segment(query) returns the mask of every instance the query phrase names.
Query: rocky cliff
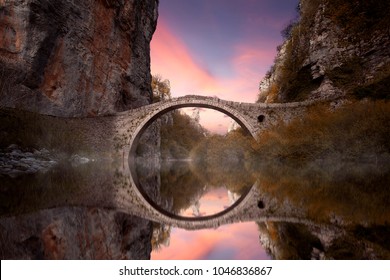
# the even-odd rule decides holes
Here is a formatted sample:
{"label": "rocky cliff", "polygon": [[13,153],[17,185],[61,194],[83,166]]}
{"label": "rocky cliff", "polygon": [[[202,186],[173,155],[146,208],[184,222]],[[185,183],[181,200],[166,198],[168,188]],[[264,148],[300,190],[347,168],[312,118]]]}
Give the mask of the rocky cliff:
{"label": "rocky cliff", "polygon": [[309,99],[322,99],[340,96],[363,98],[367,97],[378,98],[388,98],[390,94],[388,89],[390,84],[390,20],[388,16],[390,9],[390,2],[386,0],[374,1],[361,0],[357,1],[337,0],[301,0],[298,8],[299,12],[299,18],[292,22],[282,33],[286,39],[284,43],[278,47],[278,54],[275,59],[275,63],[260,83],[258,102],[285,102]]}
{"label": "rocky cliff", "polygon": [[158,0],[132,1],[108,0],[84,0],[80,1],[66,0],[0,0],[0,105],[6,107],[12,107],[59,116],[77,116],[100,115],[142,106],[151,102],[151,87],[149,44],[156,27]]}
{"label": "rocky cliff", "polygon": [[[7,107],[64,117],[85,116],[98,116],[142,106],[152,102],[149,44],[156,27],[158,0],[80,0],[0,0],[0,108]],[[2,259],[144,259],[150,258],[152,231],[152,222],[107,209],[99,204],[88,207],[62,207],[36,211],[31,211],[26,214],[0,217],[0,255]],[[15,131],[26,136],[32,133],[25,126],[30,120],[19,126],[8,119],[10,131],[4,131],[4,117],[0,122],[2,127],[1,136],[6,136]],[[35,135],[39,138],[52,137],[45,128]],[[23,140],[20,146],[28,148],[34,147],[38,143],[28,143]],[[48,183],[42,183],[42,195],[48,192]],[[0,183],[0,193],[7,191],[6,186]],[[23,209],[23,202],[19,202],[19,207]],[[61,186],[61,181],[52,182]],[[69,194],[69,188],[63,192]],[[50,175],[46,179],[50,181]]]}

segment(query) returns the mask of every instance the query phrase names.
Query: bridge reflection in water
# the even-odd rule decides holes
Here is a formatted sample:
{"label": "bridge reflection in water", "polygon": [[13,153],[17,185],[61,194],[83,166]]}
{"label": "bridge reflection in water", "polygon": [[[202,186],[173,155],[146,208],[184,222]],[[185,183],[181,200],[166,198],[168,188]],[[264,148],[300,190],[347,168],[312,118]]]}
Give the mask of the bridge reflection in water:
{"label": "bridge reflection in water", "polygon": [[[122,162],[101,161],[97,160],[74,167],[64,164],[47,173],[21,177],[16,180],[8,177],[2,178],[1,191],[1,214],[0,225],[2,229],[0,239],[3,251],[12,243],[12,238],[18,238],[27,234],[26,229],[30,227],[46,232],[47,228],[39,229],[47,222],[51,226],[61,221],[60,217],[70,209],[105,209],[109,211],[122,212],[135,221],[139,217],[146,221],[154,221],[154,231],[162,234],[168,228],[199,229],[214,228],[246,221],[257,222],[260,235],[260,241],[274,258],[320,258],[322,253],[329,247],[334,257],[345,257],[345,252],[349,252],[357,258],[368,258],[363,248],[371,248],[372,257],[387,258],[387,243],[380,236],[387,236],[388,228],[384,226],[367,227],[356,222],[350,222],[344,217],[337,220],[320,222],[308,218],[311,214],[290,204],[283,204],[268,195],[259,192],[262,188],[260,180],[256,182],[247,195],[243,196],[239,203],[219,214],[201,217],[182,217],[172,207],[176,205],[168,201],[168,195],[162,196],[155,188],[161,181],[153,168],[138,168],[138,175],[141,182],[150,184],[143,186],[155,190],[148,195],[160,202],[160,208],[166,207],[164,212],[150,204],[136,185],[129,170],[124,170]],[[34,220],[39,213],[48,213],[52,213],[44,219]],[[375,217],[370,217],[368,212],[364,223],[374,222]],[[13,232],[23,230],[23,235],[16,234],[7,237],[7,232]],[[252,250],[263,250],[257,244]],[[55,237],[61,234],[53,232]],[[179,203],[175,206],[185,205]],[[166,214],[171,209],[172,213]],[[3,255],[4,259],[9,255]],[[364,239],[357,243],[360,238]]]}

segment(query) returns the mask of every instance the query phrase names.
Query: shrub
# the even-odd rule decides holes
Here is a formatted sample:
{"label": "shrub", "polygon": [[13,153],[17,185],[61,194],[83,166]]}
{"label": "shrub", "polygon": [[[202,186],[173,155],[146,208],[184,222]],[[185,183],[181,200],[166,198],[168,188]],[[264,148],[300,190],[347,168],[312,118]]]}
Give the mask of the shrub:
{"label": "shrub", "polygon": [[339,0],[328,0],[328,3],[326,12],[326,16],[332,20],[335,24],[343,29],[342,34],[349,34],[348,39],[357,42],[372,35],[372,31],[384,28],[385,29],[389,30],[389,26],[390,20],[388,16],[388,13],[390,9],[390,2],[387,0],[361,0],[357,1]]}

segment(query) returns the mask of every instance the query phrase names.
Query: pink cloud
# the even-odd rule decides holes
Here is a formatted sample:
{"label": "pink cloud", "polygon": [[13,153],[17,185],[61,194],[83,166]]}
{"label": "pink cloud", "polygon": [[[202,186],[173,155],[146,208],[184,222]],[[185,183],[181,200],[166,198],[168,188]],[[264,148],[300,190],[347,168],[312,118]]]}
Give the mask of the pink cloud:
{"label": "pink cloud", "polygon": [[226,259],[221,251],[226,248],[235,253],[229,258],[238,259],[263,259],[268,258],[266,255],[259,242],[259,233],[256,224],[252,223],[242,223],[222,226],[216,230],[212,229],[193,231],[188,231],[180,229],[174,229],[171,234],[171,239],[170,246],[162,249],[158,252],[152,252],[152,259],[174,259],[178,260],[199,259],[207,259],[210,254],[216,255],[221,259]]}
{"label": "pink cloud", "polygon": [[230,61],[226,61],[226,67],[234,70],[235,76],[234,78],[217,77],[210,74],[201,64],[196,62],[188,48],[169,28],[164,21],[160,20],[151,44],[152,70],[152,74],[160,74],[171,81],[172,92],[174,96],[180,96],[189,94],[216,95],[221,98],[239,101],[252,102],[256,100],[257,89],[260,78],[264,75],[266,70],[272,63],[275,53],[275,48],[265,49],[257,48],[263,44],[257,42],[253,42],[239,45],[234,47],[235,54]]}
{"label": "pink cloud", "polygon": [[235,47],[236,51],[236,55],[233,57],[232,62],[233,65],[237,74],[238,78],[247,81],[255,81],[259,82],[259,77],[263,72],[265,67],[272,64],[274,58],[276,54],[275,49],[261,49],[257,47],[261,45],[260,43],[253,43],[253,45],[240,45]]}
{"label": "pink cloud", "polygon": [[[152,254],[152,259],[158,260],[171,259],[185,260],[194,259],[202,259],[202,257],[208,254],[211,249],[213,244],[215,241],[215,237],[207,238],[202,234],[196,237],[190,235],[189,232],[180,232],[174,231],[171,235],[170,247],[164,248],[159,252],[155,253],[154,251]],[[200,243],[203,246],[199,246]],[[195,246],[193,245],[198,244]]]}
{"label": "pink cloud", "polygon": [[171,81],[172,90],[174,95],[177,96],[192,94],[199,90],[213,90],[216,86],[217,81],[193,59],[184,43],[177,38],[168,28],[164,23],[164,21],[160,21],[156,32],[151,43],[152,71],[153,74],[160,74]]}
{"label": "pink cloud", "polygon": [[275,48],[259,48],[262,44],[254,42],[235,46],[235,55],[231,58],[230,65],[234,70],[235,76],[230,79],[223,79],[227,89],[226,94],[227,99],[245,102],[255,102],[258,91],[258,84],[272,63],[276,53]]}

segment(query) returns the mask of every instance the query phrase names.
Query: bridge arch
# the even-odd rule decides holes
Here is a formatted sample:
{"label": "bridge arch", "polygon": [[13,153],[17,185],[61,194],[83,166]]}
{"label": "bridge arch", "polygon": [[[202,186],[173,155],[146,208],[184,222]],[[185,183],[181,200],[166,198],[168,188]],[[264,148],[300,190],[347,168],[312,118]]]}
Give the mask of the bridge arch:
{"label": "bridge arch", "polygon": [[234,120],[249,134],[255,138],[256,131],[250,122],[244,117],[243,112],[238,111],[234,106],[235,102],[229,102],[212,97],[194,96],[187,96],[153,104],[150,108],[150,110],[138,125],[131,136],[129,143],[128,157],[128,161],[132,183],[138,196],[144,203],[151,206],[154,213],[162,219],[171,223],[184,224],[190,222],[196,224],[219,224],[221,220],[230,218],[245,207],[255,188],[253,186],[235,203],[228,208],[216,214],[207,216],[200,218],[184,217],[172,214],[162,209],[152,201],[148,197],[143,191],[138,188],[137,179],[137,175],[134,167],[136,150],[142,133],[149,127],[151,123],[166,113],[177,109],[189,107],[195,107],[213,109],[225,114]]}
{"label": "bridge arch", "polygon": [[150,125],[154,121],[164,114],[177,109],[189,107],[194,107],[212,109],[220,112],[225,114],[230,117],[234,120],[250,135],[255,138],[256,136],[256,132],[253,126],[249,123],[245,117],[242,112],[238,111],[234,106],[229,106],[230,102],[229,102],[212,97],[196,96],[186,96],[183,97],[157,103],[158,105],[152,112],[145,117],[135,130],[129,143],[129,157],[134,156],[140,138],[142,134]]}

